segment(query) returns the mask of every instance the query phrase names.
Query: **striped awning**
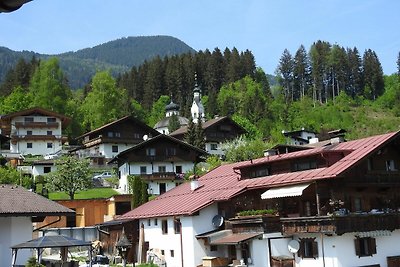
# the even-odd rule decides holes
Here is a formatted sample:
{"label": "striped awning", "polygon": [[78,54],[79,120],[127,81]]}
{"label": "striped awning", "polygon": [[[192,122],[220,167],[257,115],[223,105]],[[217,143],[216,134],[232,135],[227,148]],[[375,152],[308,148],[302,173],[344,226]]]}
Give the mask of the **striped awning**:
{"label": "striped awning", "polygon": [[278,198],[287,197],[298,196],[302,195],[304,189],[305,189],[311,184],[309,183],[305,184],[301,184],[289,186],[279,187],[270,189],[263,193],[261,196],[262,199],[267,199]]}

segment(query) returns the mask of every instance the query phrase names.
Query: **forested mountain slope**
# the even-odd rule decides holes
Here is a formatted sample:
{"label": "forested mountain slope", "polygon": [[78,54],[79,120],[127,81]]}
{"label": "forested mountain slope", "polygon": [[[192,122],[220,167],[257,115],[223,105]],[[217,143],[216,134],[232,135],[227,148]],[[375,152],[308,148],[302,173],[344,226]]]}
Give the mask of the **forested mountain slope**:
{"label": "forested mountain slope", "polygon": [[147,60],[150,60],[158,56],[162,58],[166,56],[171,56],[196,51],[178,39],[170,36],[147,36],[145,37],[127,37],[101,44],[91,48],[87,48],[73,52],[69,52],[56,55],[48,55],[27,51],[17,52],[4,47],[0,47],[0,83],[3,82],[6,74],[11,68],[15,66],[18,60],[22,58],[28,61],[34,56],[39,59],[47,59],[54,56],[59,58],[60,65],[68,80],[70,87],[74,89],[82,87],[87,84],[96,72],[100,70],[110,70],[114,75],[128,70],[134,66],[138,66]]}

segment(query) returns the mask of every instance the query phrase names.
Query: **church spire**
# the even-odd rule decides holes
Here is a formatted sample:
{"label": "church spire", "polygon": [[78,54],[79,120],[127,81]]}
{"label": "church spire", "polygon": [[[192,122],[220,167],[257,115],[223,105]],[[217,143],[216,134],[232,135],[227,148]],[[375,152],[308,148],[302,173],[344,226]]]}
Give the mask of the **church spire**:
{"label": "church spire", "polygon": [[201,102],[201,91],[197,81],[197,73],[195,73],[195,86],[193,90],[193,101],[191,109],[192,119],[194,123],[197,123],[199,118],[203,121],[204,121],[205,116],[204,111],[204,107],[202,103]]}

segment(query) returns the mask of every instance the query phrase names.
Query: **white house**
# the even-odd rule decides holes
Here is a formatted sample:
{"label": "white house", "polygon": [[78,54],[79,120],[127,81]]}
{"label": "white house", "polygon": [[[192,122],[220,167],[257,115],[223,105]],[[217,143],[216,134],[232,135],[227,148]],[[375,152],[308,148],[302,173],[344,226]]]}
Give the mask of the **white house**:
{"label": "white house", "polygon": [[10,137],[10,153],[19,153],[23,155],[43,155],[55,153],[61,150],[63,143],[67,141],[67,137],[62,135],[62,130],[70,123],[70,118],[54,112],[40,108],[33,108],[0,116],[1,130],[2,134]]}
{"label": "white house", "polygon": [[164,193],[169,190],[184,182],[184,174],[193,170],[195,164],[204,160],[203,156],[207,154],[205,151],[174,138],[163,134],[160,134],[118,154],[110,163],[117,162],[119,171],[119,189],[126,193],[129,191],[128,184],[128,175],[139,176],[147,182],[148,186],[148,192],[153,195],[158,195]]}
{"label": "white house", "polygon": [[336,267],[359,266],[398,266],[400,251],[397,241],[400,237],[400,200],[397,193],[400,188],[400,154],[400,131],[376,136],[283,154],[273,155],[237,163],[222,165],[196,180],[181,185],[121,216],[117,219],[139,221],[144,227],[144,241],[148,242],[149,254],[170,266],[196,266],[213,261],[231,263],[235,266],[289,266],[304,267],[315,266]]}
{"label": "white house", "polygon": [[[74,211],[48,199],[29,191],[22,187],[13,185],[0,185],[0,201],[1,205],[0,210],[0,266],[10,266],[12,261],[12,251],[10,247],[12,246],[32,239],[33,231],[33,222],[40,222],[47,216],[67,216],[74,215]],[[28,250],[19,250],[16,264],[23,265],[27,262],[28,258],[32,256],[32,252]]]}

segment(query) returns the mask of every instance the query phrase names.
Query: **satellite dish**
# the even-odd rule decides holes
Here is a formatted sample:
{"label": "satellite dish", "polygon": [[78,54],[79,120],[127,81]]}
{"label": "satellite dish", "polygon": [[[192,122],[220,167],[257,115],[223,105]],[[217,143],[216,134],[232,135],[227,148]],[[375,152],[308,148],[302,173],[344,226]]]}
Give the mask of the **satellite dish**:
{"label": "satellite dish", "polygon": [[215,215],[212,219],[212,226],[213,224],[214,228],[218,228],[222,226],[224,222],[224,218],[220,215]]}
{"label": "satellite dish", "polygon": [[143,138],[144,142],[145,141],[148,139],[148,135],[144,135]]}
{"label": "satellite dish", "polygon": [[296,240],[291,240],[288,244],[288,248],[289,252],[293,253],[297,253],[300,248],[300,243]]}

